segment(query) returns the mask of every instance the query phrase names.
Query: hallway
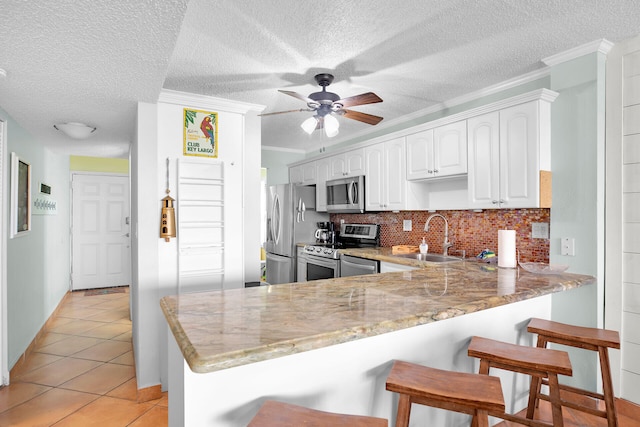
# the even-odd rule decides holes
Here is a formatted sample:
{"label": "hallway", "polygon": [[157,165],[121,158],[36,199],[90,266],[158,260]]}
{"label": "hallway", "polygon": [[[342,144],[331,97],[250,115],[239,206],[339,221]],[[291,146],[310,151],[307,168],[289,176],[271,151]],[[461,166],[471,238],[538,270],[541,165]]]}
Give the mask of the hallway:
{"label": "hallway", "polygon": [[18,362],[12,371],[10,386],[0,389],[0,426],[68,426],[85,427],[89,426],[112,427],[166,426],[168,418],[167,393],[160,399],[142,403],[136,403],[137,388],[132,347],[131,322],[129,318],[129,288],[115,288],[109,290],[77,291],[67,295],[45,327],[45,332],[36,342],[33,350],[26,359]]}

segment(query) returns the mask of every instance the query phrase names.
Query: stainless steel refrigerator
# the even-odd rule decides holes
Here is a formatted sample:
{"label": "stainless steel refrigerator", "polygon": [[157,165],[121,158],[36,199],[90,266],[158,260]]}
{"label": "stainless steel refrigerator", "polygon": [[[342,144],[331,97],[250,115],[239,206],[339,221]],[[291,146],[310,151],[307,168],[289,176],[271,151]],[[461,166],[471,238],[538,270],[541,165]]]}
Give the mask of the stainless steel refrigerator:
{"label": "stainless steel refrigerator", "polygon": [[329,221],[329,214],[315,212],[315,186],[297,186],[290,184],[283,184],[269,187],[267,202],[267,240],[265,244],[266,256],[266,281],[270,284],[290,283],[295,281],[296,273],[296,243],[311,243],[315,241],[314,232],[317,227],[316,222]]}

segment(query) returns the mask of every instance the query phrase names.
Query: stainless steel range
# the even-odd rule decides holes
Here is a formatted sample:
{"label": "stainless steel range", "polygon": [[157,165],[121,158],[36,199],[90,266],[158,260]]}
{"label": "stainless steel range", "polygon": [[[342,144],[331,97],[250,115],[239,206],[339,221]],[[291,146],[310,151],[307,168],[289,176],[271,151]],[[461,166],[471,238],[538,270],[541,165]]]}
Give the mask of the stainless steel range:
{"label": "stainless steel range", "polygon": [[298,254],[297,277],[298,282],[341,277],[340,270],[340,248],[371,247],[379,246],[379,225],[375,224],[346,224],[342,224],[335,244],[317,244],[305,245]]}

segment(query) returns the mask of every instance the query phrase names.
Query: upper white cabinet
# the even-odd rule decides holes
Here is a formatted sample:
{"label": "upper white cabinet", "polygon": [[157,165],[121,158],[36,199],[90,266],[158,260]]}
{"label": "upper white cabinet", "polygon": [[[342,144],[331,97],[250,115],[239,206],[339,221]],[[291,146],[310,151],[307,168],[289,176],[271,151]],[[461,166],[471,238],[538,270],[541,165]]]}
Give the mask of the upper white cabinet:
{"label": "upper white cabinet", "polygon": [[353,150],[331,157],[330,158],[330,179],[335,179],[363,175],[365,174],[364,148]]}
{"label": "upper white cabinet", "polygon": [[312,185],[316,184],[316,163],[314,161],[295,166],[289,168],[289,182],[293,184],[304,185]]}
{"label": "upper white cabinet", "polygon": [[467,174],[467,123],[463,120],[406,136],[406,180],[419,180]]}
{"label": "upper white cabinet", "polygon": [[324,158],[316,161],[316,211],[321,212],[326,212],[327,208],[327,199],[326,182],[329,178],[330,174],[331,162],[331,158]]}
{"label": "upper white cabinet", "polygon": [[366,179],[365,184],[365,211],[381,211],[400,210],[405,208],[405,193],[406,189],[405,166],[405,138],[399,138],[375,144],[365,148]]}
{"label": "upper white cabinet", "polygon": [[544,187],[544,179],[541,180],[541,171],[550,170],[550,106],[548,102],[540,100],[514,106],[468,119],[469,139],[469,162],[468,187],[469,203],[471,208],[530,208],[547,207],[541,200],[541,181]]}

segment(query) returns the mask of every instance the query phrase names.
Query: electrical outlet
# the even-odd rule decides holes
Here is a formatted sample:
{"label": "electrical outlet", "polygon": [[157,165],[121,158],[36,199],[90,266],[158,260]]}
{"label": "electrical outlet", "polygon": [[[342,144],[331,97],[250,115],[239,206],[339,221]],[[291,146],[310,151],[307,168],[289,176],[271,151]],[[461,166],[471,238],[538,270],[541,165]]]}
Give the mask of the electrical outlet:
{"label": "electrical outlet", "polygon": [[575,238],[564,237],[562,238],[561,239],[561,255],[571,256],[575,256]]}
{"label": "electrical outlet", "polygon": [[408,219],[410,220],[403,220],[403,231],[412,231],[412,220]]}
{"label": "electrical outlet", "polygon": [[534,239],[548,239],[549,237],[549,224],[547,223],[532,223],[531,236]]}

